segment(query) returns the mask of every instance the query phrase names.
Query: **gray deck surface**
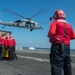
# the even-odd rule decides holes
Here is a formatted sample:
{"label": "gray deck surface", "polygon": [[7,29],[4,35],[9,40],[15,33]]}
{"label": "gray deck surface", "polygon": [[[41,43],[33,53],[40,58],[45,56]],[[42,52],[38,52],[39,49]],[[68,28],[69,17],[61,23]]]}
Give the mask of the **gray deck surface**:
{"label": "gray deck surface", "polygon": [[[0,75],[51,75],[50,72],[49,56],[49,52],[44,51],[46,52],[40,51],[26,51],[28,50],[24,51],[17,50],[16,52],[18,57],[18,60],[8,61],[2,60],[4,61],[0,61]],[[72,63],[72,71],[73,75],[75,75],[75,53],[73,52],[71,53]]]}

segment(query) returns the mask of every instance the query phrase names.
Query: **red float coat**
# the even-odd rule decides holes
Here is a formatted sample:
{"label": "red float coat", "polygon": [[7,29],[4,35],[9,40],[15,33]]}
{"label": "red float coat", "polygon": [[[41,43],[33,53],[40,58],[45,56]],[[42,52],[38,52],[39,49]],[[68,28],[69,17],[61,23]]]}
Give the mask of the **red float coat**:
{"label": "red float coat", "polygon": [[55,20],[51,23],[50,28],[48,34],[49,39],[50,37],[50,42],[53,44],[60,44],[63,40],[65,44],[68,45],[70,44],[70,40],[75,39],[75,34],[73,29],[71,25],[66,21],[62,19],[57,19],[59,20]]}
{"label": "red float coat", "polygon": [[6,45],[6,39],[4,37],[0,36],[0,44],[2,45]]}
{"label": "red float coat", "polygon": [[7,39],[7,44],[6,48],[8,48],[12,46],[15,46],[16,44],[16,42],[14,38],[12,37]]}

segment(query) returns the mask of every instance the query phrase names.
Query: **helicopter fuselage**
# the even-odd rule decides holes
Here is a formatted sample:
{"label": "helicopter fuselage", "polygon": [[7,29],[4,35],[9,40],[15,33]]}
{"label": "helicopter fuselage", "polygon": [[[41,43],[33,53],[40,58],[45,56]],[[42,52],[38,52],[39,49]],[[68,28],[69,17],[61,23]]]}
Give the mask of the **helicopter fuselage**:
{"label": "helicopter fuselage", "polygon": [[[22,28],[30,29],[30,31],[34,30],[35,29],[43,29],[39,24],[31,20],[31,18],[32,18],[39,15],[44,13],[48,11],[43,9],[36,13],[30,17],[28,17],[28,18],[17,13],[13,11],[8,9],[3,9],[6,11],[13,14],[22,18],[26,18],[26,20],[19,20],[12,22],[4,22],[0,21],[0,24],[6,26],[10,26]],[[3,28],[4,28],[4,27],[3,26]]]}
{"label": "helicopter fuselage", "polygon": [[22,28],[30,29],[30,31],[34,30],[35,29],[43,29],[39,24],[33,21],[27,20],[16,20],[18,21],[10,22],[4,22],[0,21],[0,25],[1,24],[5,26],[10,26]]}

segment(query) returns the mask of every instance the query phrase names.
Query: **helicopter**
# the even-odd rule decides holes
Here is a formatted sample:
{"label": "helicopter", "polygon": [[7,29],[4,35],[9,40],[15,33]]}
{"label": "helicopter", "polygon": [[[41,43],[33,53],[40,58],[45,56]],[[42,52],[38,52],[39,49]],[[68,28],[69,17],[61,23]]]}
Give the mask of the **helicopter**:
{"label": "helicopter", "polygon": [[[43,28],[36,22],[30,19],[32,18],[39,15],[44,13],[48,11],[44,9],[43,9],[38,12],[29,18],[26,17],[19,14],[8,9],[3,9],[6,11],[18,16],[22,18],[25,18],[25,20],[18,20],[11,22],[2,22],[0,19],[0,24],[6,26],[11,26],[21,28],[31,29],[29,30],[32,31],[36,29],[42,29],[43,31]],[[4,27],[3,26],[3,28],[4,28]]]}

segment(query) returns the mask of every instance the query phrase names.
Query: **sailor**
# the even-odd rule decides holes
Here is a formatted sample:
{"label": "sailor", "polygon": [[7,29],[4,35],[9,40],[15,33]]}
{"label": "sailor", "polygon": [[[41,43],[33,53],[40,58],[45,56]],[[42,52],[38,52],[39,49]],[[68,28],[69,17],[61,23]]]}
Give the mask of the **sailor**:
{"label": "sailor", "polygon": [[6,44],[6,34],[1,34],[0,37],[0,61],[4,60],[2,59],[3,57]]}
{"label": "sailor", "polygon": [[10,60],[17,59],[17,57],[15,51],[16,42],[14,38],[10,33],[7,37],[7,49],[9,49],[9,58]]}
{"label": "sailor", "polygon": [[65,20],[66,18],[66,16],[63,10],[56,10],[54,14],[50,19],[50,20],[54,19],[54,21],[50,24],[50,28],[48,34],[49,39],[51,44],[50,57],[51,71],[51,75],[62,75],[62,67],[64,71],[63,70],[64,74],[65,75],[72,75],[71,63],[70,50],[70,40],[71,40],[75,39],[75,34],[73,29],[71,25]]}

